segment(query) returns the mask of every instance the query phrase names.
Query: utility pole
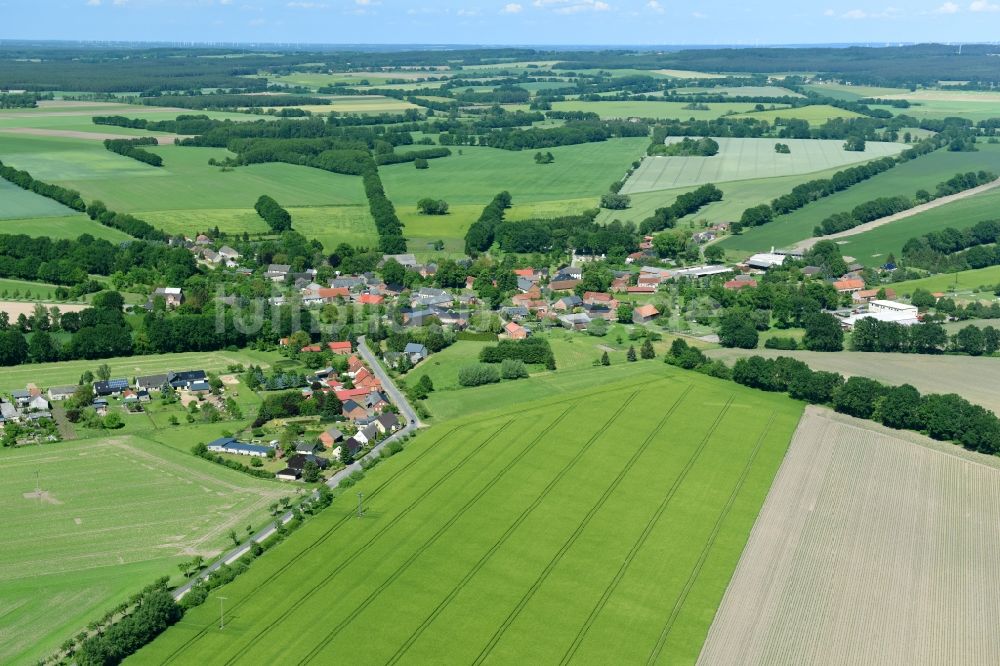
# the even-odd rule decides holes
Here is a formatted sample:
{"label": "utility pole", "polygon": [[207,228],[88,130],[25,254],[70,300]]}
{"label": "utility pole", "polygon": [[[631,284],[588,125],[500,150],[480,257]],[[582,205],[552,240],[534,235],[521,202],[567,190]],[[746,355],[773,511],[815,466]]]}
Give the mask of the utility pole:
{"label": "utility pole", "polygon": [[358,504],[357,515],[359,518],[363,517],[363,493],[357,493],[358,497]]}
{"label": "utility pole", "polygon": [[35,470],[36,481],[36,485],[35,490],[36,495],[40,497],[41,493],[40,489],[39,476],[39,471]]}
{"label": "utility pole", "polygon": [[217,597],[220,601],[220,630],[224,630],[224,602],[228,597],[223,597],[219,596],[221,597]]}

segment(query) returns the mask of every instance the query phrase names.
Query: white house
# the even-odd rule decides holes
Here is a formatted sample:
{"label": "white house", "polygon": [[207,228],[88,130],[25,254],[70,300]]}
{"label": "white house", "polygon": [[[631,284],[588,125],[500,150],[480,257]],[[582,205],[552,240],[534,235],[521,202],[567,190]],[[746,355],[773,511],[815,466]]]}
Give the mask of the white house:
{"label": "white house", "polygon": [[844,321],[844,327],[851,331],[859,320],[869,318],[884,322],[890,322],[910,326],[918,323],[918,308],[912,305],[886,300],[873,300],[868,303],[868,311],[847,317]]}

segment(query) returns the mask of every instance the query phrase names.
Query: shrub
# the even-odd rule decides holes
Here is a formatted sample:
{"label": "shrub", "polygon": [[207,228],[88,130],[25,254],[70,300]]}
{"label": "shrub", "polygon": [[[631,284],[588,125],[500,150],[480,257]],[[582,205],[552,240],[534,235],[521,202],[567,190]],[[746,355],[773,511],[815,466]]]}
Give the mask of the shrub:
{"label": "shrub", "polygon": [[527,378],[529,375],[527,368],[523,361],[515,359],[504,359],[500,365],[500,374],[503,379],[513,379]]}
{"label": "shrub", "polygon": [[482,363],[464,366],[459,371],[458,377],[460,386],[470,387],[499,382],[501,377],[500,372],[496,367]]}

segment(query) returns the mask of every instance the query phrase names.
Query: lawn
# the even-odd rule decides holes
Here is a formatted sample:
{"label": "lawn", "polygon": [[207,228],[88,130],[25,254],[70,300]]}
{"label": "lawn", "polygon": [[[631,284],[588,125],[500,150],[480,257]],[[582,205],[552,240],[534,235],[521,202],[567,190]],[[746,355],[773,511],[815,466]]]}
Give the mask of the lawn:
{"label": "lawn", "polygon": [[[435,426],[357,485],[368,513],[358,520],[353,496],[335,503],[217,593],[227,597],[227,627],[218,629],[218,609],[210,603],[196,609],[132,659],[135,664],[267,662],[296,663],[463,663],[572,660],[582,663],[693,663],[802,410],[796,402],[657,364],[646,364],[627,379],[534,402],[518,401],[517,410]],[[298,631],[303,617],[323,619],[307,632]],[[362,629],[369,639],[356,640]]]}
{"label": "lawn", "polygon": [[[792,213],[777,218],[769,224],[745,230],[743,234],[725,239],[721,244],[727,250],[762,251],[773,247],[785,247],[812,236],[813,228],[822,220],[836,213],[848,212],[859,204],[876,198],[902,195],[912,198],[919,188],[934,192],[937,184],[961,172],[987,170],[1000,173],[1000,145],[983,143],[977,152],[954,152],[939,150],[895,167],[874,177],[828,197],[816,201]],[[896,226],[906,227],[921,215],[882,227],[886,229]]]}
{"label": "lawn", "polygon": [[229,365],[241,363],[245,365],[256,364],[267,367],[280,357],[271,353],[246,350],[237,352],[220,351],[214,352],[196,352],[124,357],[106,359],[65,361],[49,363],[31,364],[5,368],[0,379],[0,390],[7,391],[24,388],[29,381],[43,388],[59,385],[77,384],[82,374],[88,370],[94,373],[101,364],[109,364],[113,377],[122,377],[132,379],[137,376],[165,373],[171,370],[177,371],[201,369],[207,372],[225,372]]}
{"label": "lawn", "polygon": [[997,218],[997,211],[1000,206],[1000,190],[994,189],[963,200],[956,201],[902,220],[857,235],[844,238],[838,241],[844,254],[855,257],[859,262],[873,266],[883,264],[888,253],[894,253],[897,257],[901,256],[902,247],[911,238],[933,231],[938,231],[947,227],[962,229],[969,227],[980,221]]}
{"label": "lawn", "polygon": [[430,160],[428,170],[416,170],[412,164],[389,165],[379,169],[387,192],[399,210],[414,209],[417,201],[424,197],[442,198],[452,204],[476,204],[480,211],[500,191],[509,190],[515,204],[592,197],[596,200],[614,180],[621,178],[630,164],[644,153],[649,140],[642,138],[625,138],[549,149],[555,158],[554,164],[539,165],[534,162],[532,150],[511,151],[482,147],[451,147],[452,156]]}
{"label": "lawn", "polygon": [[[781,139],[790,147],[791,154],[779,154],[774,151],[776,140],[772,138],[718,138],[719,153],[710,157],[668,157],[664,156],[646,157],[637,171],[631,176],[622,189],[622,193],[629,194],[704,184],[805,174],[837,167],[842,167],[901,152],[906,146],[900,143],[868,142],[864,152],[845,151],[841,140]],[[681,137],[670,137],[668,142],[679,142]]]}
{"label": "lawn", "polygon": [[[159,576],[177,576],[176,564],[198,554],[209,557],[227,546],[230,528],[242,533],[246,524],[261,525],[268,514],[267,507],[283,493],[281,486],[237,473],[142,438],[123,436],[4,450],[0,458],[0,496],[5,512],[6,535],[0,544],[0,555],[4,562],[0,582],[5,591],[0,605],[3,621],[0,661],[7,663],[32,663],[52,652],[64,640]],[[44,492],[40,498],[33,494],[37,486]]]}

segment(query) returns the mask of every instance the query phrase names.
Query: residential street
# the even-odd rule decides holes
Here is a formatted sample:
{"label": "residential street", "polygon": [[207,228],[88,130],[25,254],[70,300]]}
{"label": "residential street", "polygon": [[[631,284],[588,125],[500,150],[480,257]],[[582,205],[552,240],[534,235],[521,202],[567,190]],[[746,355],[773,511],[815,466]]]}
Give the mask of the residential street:
{"label": "residential street", "polygon": [[[367,455],[332,475],[326,484],[331,488],[336,488],[340,481],[355,471],[362,470],[361,460],[379,456],[382,448],[389,443],[397,440],[413,432],[422,425],[417,417],[416,412],[379,363],[362,336],[358,340],[358,351],[362,358],[381,382],[385,392],[399,409],[405,425],[400,430],[378,443]],[[265,528],[254,534],[252,538],[239,546],[225,553],[214,561],[199,574],[173,592],[174,599],[179,600],[185,596],[196,583],[205,578],[224,564],[230,564],[249,551],[252,543],[264,541],[275,532],[274,522],[280,521],[283,525],[291,520],[293,514],[289,511],[277,518]]]}

